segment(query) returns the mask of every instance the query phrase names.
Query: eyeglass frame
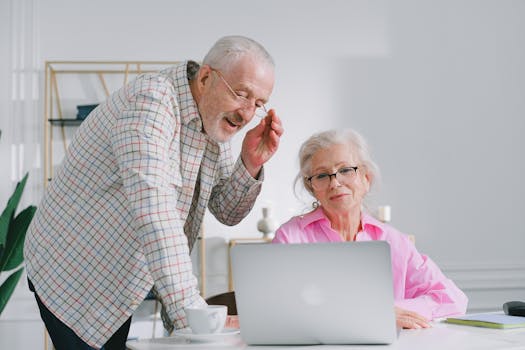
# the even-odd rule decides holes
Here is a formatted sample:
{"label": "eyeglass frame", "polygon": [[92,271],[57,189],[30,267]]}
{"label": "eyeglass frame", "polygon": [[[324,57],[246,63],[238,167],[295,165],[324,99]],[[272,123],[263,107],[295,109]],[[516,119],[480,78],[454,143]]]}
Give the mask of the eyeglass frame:
{"label": "eyeglass frame", "polygon": [[357,166],[344,166],[339,169],[335,172],[330,174],[326,173],[321,173],[315,174],[309,177],[305,177],[305,179],[309,182],[313,189],[314,187],[312,180],[313,178],[322,175],[328,176],[329,180],[327,183],[329,185],[331,182],[333,177],[340,183],[342,182],[338,179],[337,174],[341,174],[341,170],[347,169],[351,169],[353,170],[353,174],[357,175],[357,170],[360,168]]}
{"label": "eyeglass frame", "polygon": [[255,112],[254,114],[261,118],[265,116],[259,115],[257,114],[257,110],[262,110],[266,116],[268,114],[268,110],[263,102],[260,106],[258,106],[256,101],[252,107],[252,105],[247,97],[241,95],[237,93],[227,81],[224,77],[221,71],[212,67],[210,67],[211,71],[215,72],[220,78],[226,86],[228,89],[238,101],[242,101],[241,103],[243,106],[253,108],[254,105],[255,107]]}

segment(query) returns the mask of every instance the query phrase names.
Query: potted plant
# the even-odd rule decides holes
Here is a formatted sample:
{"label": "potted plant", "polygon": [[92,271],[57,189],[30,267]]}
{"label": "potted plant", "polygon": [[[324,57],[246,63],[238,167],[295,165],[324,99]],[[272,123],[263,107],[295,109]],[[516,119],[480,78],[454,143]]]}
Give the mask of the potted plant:
{"label": "potted plant", "polygon": [[0,286],[0,314],[2,313],[18,282],[22,274],[23,270],[22,264],[23,260],[23,249],[26,232],[36,210],[36,206],[30,206],[21,211],[18,215],[15,215],[16,209],[18,205],[28,177],[27,173],[22,180],[17,185],[5,208],[0,217],[0,274],[7,272],[10,274]]}

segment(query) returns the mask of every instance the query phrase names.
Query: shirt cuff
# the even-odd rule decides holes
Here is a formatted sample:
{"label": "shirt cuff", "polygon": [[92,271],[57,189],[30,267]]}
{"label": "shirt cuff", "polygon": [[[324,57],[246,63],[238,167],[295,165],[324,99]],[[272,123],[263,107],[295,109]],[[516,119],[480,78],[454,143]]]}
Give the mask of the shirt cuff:
{"label": "shirt cuff", "polygon": [[262,166],[260,171],[259,171],[257,179],[253,178],[246,168],[240,156],[239,157],[234,166],[233,170],[233,174],[237,174],[236,175],[239,181],[243,186],[247,187],[251,187],[255,185],[261,185],[264,180],[264,166]]}
{"label": "shirt cuff", "polygon": [[[177,329],[181,329],[185,328],[189,325],[188,324],[184,310],[185,309],[176,309],[175,312],[174,317],[172,318],[174,321],[174,328]],[[202,308],[208,305],[207,304],[206,302],[203,298],[199,296],[199,297],[187,304],[186,305],[185,307]]]}
{"label": "shirt cuff", "polygon": [[399,300],[395,302],[396,306],[403,309],[415,312],[428,319],[429,320],[433,320],[433,310],[437,303],[431,298],[423,297],[417,297],[419,298]]}

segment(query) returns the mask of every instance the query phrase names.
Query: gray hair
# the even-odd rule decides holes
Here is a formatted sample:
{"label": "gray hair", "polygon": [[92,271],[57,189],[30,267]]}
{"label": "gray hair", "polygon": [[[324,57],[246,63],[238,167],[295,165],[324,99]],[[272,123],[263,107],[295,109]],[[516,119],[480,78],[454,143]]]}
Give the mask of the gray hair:
{"label": "gray hair", "polygon": [[226,36],[219,39],[212,47],[203,59],[202,64],[208,65],[214,68],[228,71],[238,60],[248,55],[254,57],[257,61],[267,65],[273,69],[275,66],[274,60],[262,45],[252,39],[242,36]]}
{"label": "gray hair", "polygon": [[311,161],[314,154],[318,151],[336,145],[348,145],[354,154],[358,158],[360,165],[359,171],[363,169],[369,177],[371,187],[379,178],[379,168],[371,158],[368,146],[366,140],[357,132],[351,129],[335,129],[314,134],[305,141],[300,148],[299,155],[300,170],[294,182],[294,189],[300,181],[305,189],[314,197],[313,191],[307,177],[311,176]]}

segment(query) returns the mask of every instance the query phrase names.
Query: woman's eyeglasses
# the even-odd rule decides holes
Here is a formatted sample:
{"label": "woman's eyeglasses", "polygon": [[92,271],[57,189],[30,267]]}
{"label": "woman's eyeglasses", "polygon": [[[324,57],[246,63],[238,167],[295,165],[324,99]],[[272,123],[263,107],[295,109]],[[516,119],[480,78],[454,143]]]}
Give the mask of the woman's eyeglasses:
{"label": "woman's eyeglasses", "polygon": [[310,183],[314,189],[319,190],[324,190],[329,187],[333,176],[335,177],[340,184],[346,184],[350,182],[355,177],[358,167],[343,167],[331,174],[327,173],[322,173],[310,176],[306,178]]}

